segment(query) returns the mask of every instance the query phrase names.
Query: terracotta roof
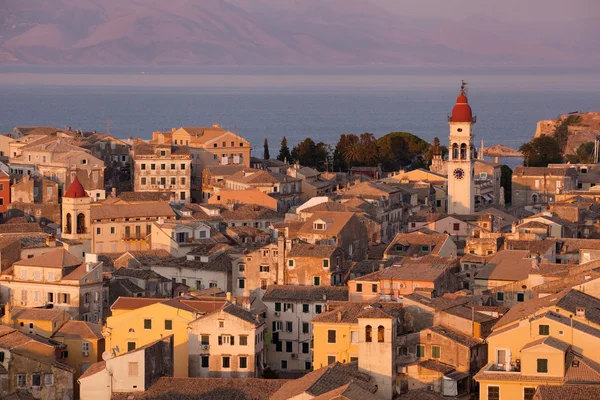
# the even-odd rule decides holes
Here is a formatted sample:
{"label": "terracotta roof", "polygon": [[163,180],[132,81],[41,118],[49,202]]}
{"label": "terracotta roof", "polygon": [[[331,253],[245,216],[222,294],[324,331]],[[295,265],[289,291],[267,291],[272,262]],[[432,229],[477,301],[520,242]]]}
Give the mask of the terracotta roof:
{"label": "terracotta roof", "polygon": [[530,254],[529,250],[505,250],[497,253],[489,259],[487,265],[476,274],[475,279],[513,281],[519,281],[527,278],[531,269],[532,263],[532,259],[526,257]]}
{"label": "terracotta roof", "polygon": [[317,397],[352,382],[371,393],[376,393],[376,387],[369,375],[358,371],[357,362],[353,362],[345,364],[337,362],[309,373],[303,377],[286,383],[275,393],[270,398],[270,400],[286,400],[305,394],[311,397]]}
{"label": "terracotta roof", "polygon": [[121,200],[128,202],[169,202],[171,198],[171,192],[121,192],[117,197]]}
{"label": "terracotta roof", "polygon": [[447,338],[464,346],[471,348],[484,343],[482,339],[476,338],[472,336],[468,335],[462,333],[446,327],[438,325],[429,328],[430,332],[431,331]]}
{"label": "terracotta roof", "polygon": [[537,388],[535,400],[583,400],[600,399],[600,386],[596,385],[575,385],[574,384],[561,386],[557,385],[547,386],[549,385],[541,385]]}
{"label": "terracotta roof", "polygon": [[63,248],[57,248],[41,255],[28,259],[19,260],[14,264],[22,266],[32,266],[40,267],[61,268],[80,266],[83,262]]}
{"label": "terracotta roof", "polygon": [[204,270],[209,271],[223,272],[226,273],[231,271],[232,267],[231,260],[226,253],[220,255],[208,262],[204,262],[196,260],[189,260],[185,257],[166,259],[156,263],[156,266],[179,268],[186,268],[200,271]]}
{"label": "terracotta roof", "polygon": [[222,311],[257,326],[261,326],[264,322],[259,316],[257,319],[257,316],[251,312],[239,306],[233,304],[230,304],[223,306]]}
{"label": "terracotta roof", "polygon": [[269,398],[289,381],[280,379],[234,378],[183,378],[161,377],[144,392],[114,393],[111,398],[115,400],[141,399],[150,400],[222,400],[264,400]]}
{"label": "terracotta roof", "polygon": [[422,389],[420,390],[412,390],[406,393],[401,395],[399,399],[402,400],[443,400],[447,398],[438,393],[428,390]]}
{"label": "terracotta roof", "polygon": [[[412,233],[398,233],[384,251],[386,255],[412,255],[425,252],[433,255],[439,254],[440,249],[449,238],[449,235],[445,234],[434,234]],[[426,251],[423,250],[422,246],[429,246]],[[396,250],[397,245],[402,247],[402,250]]]}
{"label": "terracotta roof", "polygon": [[279,220],[283,220],[284,216],[283,214],[263,206],[252,204],[234,204],[232,210],[225,208],[221,210],[220,214],[224,221],[231,221],[266,220],[271,222],[275,222]]}
{"label": "terracotta roof", "polygon": [[58,309],[33,308],[19,307],[13,307],[11,313],[12,311],[12,319],[15,320],[47,321],[55,321],[61,319],[67,320],[71,318],[66,311]]}
{"label": "terracotta roof", "polygon": [[91,219],[93,220],[106,219],[116,219],[142,217],[159,217],[174,218],[176,215],[168,202],[147,202],[139,204],[112,204],[96,203],[98,202],[92,204],[90,209]]}
{"label": "terracotta roof", "polygon": [[338,307],[329,307],[330,311],[318,315],[311,321],[314,323],[358,323],[358,318],[389,318],[401,315],[404,306],[400,303],[388,302],[375,303],[344,302],[340,302]]}
{"label": "terracotta roof", "polygon": [[449,373],[455,370],[455,367],[452,366],[447,364],[442,363],[436,360],[430,359],[429,360],[425,360],[418,363],[419,367],[438,372],[445,374]]}
{"label": "terracotta roof", "polygon": [[451,118],[451,122],[467,122],[469,123],[474,122],[471,108],[469,104],[468,105],[468,100],[464,92],[462,89],[460,94],[457,98],[456,103],[452,110]]}
{"label": "terracotta roof", "polygon": [[310,286],[288,285],[270,285],[263,297],[263,301],[282,301],[286,300],[293,301],[309,301],[307,302],[320,301],[322,302],[331,300],[340,301],[348,301],[348,286]]}
{"label": "terracotta roof", "polygon": [[147,298],[119,297],[110,307],[111,310],[132,310],[158,303],[162,302],[166,299],[158,298]]}
{"label": "terracotta roof", "polygon": [[557,176],[561,177],[569,175],[570,176],[576,176],[577,172],[575,168],[569,167],[534,167],[516,166],[513,172],[513,177],[528,176]]}
{"label": "terracotta roof", "polygon": [[552,337],[544,337],[546,338],[541,338],[528,343],[520,351],[526,350],[540,345],[545,345],[551,347],[560,351],[565,352],[569,349],[570,345],[567,343]]}
{"label": "terracotta roof", "polygon": [[42,233],[43,231],[38,223],[7,223],[3,224],[0,224],[0,234],[10,234],[31,233]]}
{"label": "terracotta roof", "polygon": [[54,337],[76,338],[91,339],[102,339],[102,325],[90,322],[70,320],[65,323],[55,334]]}
{"label": "terracotta roof", "polygon": [[298,243],[292,247],[292,249],[288,252],[287,256],[291,258],[300,257],[309,257],[326,258],[330,258],[339,247],[335,245],[315,244],[308,244]]}
{"label": "terracotta roof", "polygon": [[[355,214],[351,212],[337,212],[333,213],[329,212],[316,212],[299,228],[298,233],[310,233],[330,235],[337,235],[348,223]],[[324,220],[329,226],[324,230],[315,230],[313,225],[316,220]]]}
{"label": "terracotta roof", "polygon": [[91,364],[87,369],[79,378],[79,380],[83,379],[100,372],[106,369],[106,361],[101,361]]}
{"label": "terracotta roof", "polygon": [[149,269],[125,268],[118,268],[113,274],[113,276],[120,277],[120,276],[127,277],[131,277],[143,280],[156,279],[162,282],[170,281],[170,279],[166,278],[159,274]]}
{"label": "terracotta roof", "polygon": [[313,398],[312,400],[380,400],[380,398],[374,394],[369,391],[364,389],[360,386],[352,382]]}
{"label": "terracotta roof", "polygon": [[76,176],[70,185],[67,191],[63,196],[65,198],[83,198],[88,197],[86,192],[82,184],[81,184]]}

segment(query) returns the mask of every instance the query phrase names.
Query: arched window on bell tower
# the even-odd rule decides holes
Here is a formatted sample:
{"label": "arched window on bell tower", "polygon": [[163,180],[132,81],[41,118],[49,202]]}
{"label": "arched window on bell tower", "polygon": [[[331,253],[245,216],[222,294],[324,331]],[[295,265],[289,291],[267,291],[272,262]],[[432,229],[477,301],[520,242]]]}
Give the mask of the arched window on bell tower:
{"label": "arched window on bell tower", "polygon": [[460,147],[460,159],[462,160],[466,160],[467,158],[467,152],[468,154],[467,145],[464,143],[462,143]]}
{"label": "arched window on bell tower", "polygon": [[82,213],[81,213],[77,215],[77,232],[78,234],[82,234],[86,233],[85,219],[85,215]]}
{"label": "arched window on bell tower", "polygon": [[454,160],[459,159],[459,150],[458,145],[457,143],[453,143],[452,146],[452,159]]}
{"label": "arched window on bell tower", "polygon": [[72,233],[72,217],[70,213],[67,213],[66,217],[66,221],[65,232],[63,233],[70,234]]}

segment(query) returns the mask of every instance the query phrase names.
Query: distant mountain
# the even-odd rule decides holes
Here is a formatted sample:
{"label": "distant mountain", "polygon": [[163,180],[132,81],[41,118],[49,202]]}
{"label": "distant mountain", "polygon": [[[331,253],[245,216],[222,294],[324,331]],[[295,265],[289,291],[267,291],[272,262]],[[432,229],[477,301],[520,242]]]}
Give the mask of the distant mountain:
{"label": "distant mountain", "polygon": [[7,0],[0,3],[0,64],[153,65],[373,65],[430,66],[596,66],[600,61],[600,20],[566,22],[559,27],[540,25],[508,25],[486,17],[471,16],[461,22],[417,19],[393,14],[377,7],[368,0],[185,0]]}

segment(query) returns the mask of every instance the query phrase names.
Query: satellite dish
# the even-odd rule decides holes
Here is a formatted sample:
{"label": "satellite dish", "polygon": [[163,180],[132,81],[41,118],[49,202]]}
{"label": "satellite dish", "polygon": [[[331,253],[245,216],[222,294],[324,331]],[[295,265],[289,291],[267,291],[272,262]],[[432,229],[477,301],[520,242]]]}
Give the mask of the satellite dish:
{"label": "satellite dish", "polygon": [[120,350],[118,346],[119,345],[115,346],[116,351],[119,352],[120,352]]}
{"label": "satellite dish", "polygon": [[105,361],[111,358],[110,353],[106,351],[102,353],[102,359]]}

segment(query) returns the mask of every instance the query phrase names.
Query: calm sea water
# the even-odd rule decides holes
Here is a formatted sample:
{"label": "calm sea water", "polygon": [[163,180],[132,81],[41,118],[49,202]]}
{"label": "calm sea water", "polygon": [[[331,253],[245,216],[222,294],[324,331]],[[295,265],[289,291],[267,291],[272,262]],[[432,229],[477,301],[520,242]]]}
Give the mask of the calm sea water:
{"label": "calm sea water", "polygon": [[268,138],[272,155],[277,153],[281,139],[285,134],[291,146],[307,137],[335,145],[340,134],[370,132],[380,136],[392,131],[408,131],[430,141],[437,136],[445,143],[448,135],[447,115],[451,111],[462,79],[469,81],[469,100],[478,119],[475,130],[477,146],[483,138],[486,145],[502,144],[515,148],[532,138],[538,120],[552,118],[571,111],[600,111],[600,73],[595,71],[522,70],[454,71],[369,68],[328,69],[230,68],[226,69],[160,68],[76,68],[2,67],[0,71],[0,132],[6,132],[18,125],[48,125],[110,133],[123,139],[129,136],[149,138],[152,131],[184,126],[207,125],[217,122],[250,140],[255,149],[254,156],[262,156],[263,139]]}

